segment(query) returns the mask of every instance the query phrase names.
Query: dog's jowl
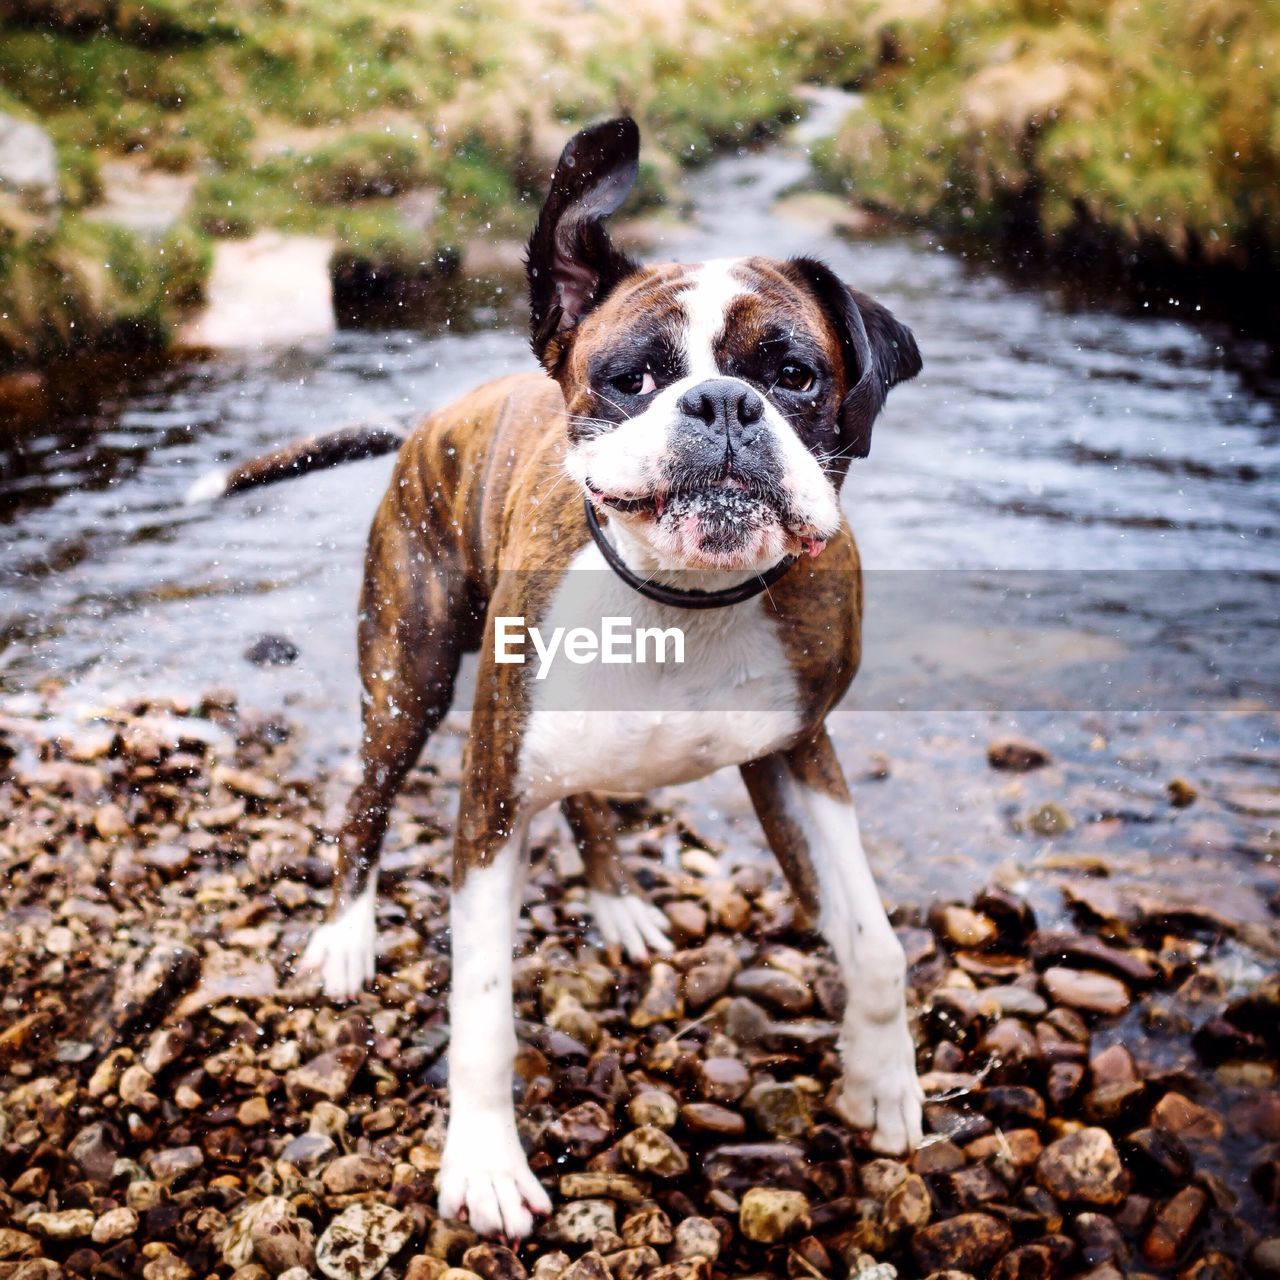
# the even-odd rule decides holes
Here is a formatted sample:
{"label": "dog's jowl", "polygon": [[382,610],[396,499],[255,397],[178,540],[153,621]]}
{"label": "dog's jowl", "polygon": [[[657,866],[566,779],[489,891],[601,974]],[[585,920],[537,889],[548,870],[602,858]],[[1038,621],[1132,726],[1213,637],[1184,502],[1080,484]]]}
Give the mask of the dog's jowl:
{"label": "dog's jowl", "polygon": [[[739,767],[765,832],[796,896],[832,946],[848,991],[842,1038],[844,1115],[882,1152],[903,1152],[921,1139],[921,1097],[904,1000],[904,958],[874,886],[847,787],[823,724],[859,667],[861,583],[857,550],[838,498],[851,459],[867,456],[873,424],[891,387],[921,369],[910,330],[815,260],[754,258],[643,266],[615,249],[602,226],[635,181],[639,143],[635,124],[623,118],[586,130],[568,143],[528,246],[532,341],[542,370],[500,380],[429,416],[404,441],[370,534],[358,630],[364,705],[362,768],[339,839],[339,869],[330,919],[313,935],[304,958],[332,998],[350,997],[374,976],[377,854],[399,785],[449,707],[460,656],[479,651],[476,692],[453,853],[450,1119],[440,1175],[440,1211],[487,1233],[523,1236],[551,1203],[522,1154],[513,1105],[512,951],[524,880],[526,828],[533,813],[559,803],[582,852],[597,929],[637,961],[670,948],[663,914],[649,905],[617,861],[608,800],[694,779],[726,766]],[[625,618],[631,634],[680,635],[679,660],[645,661],[578,661],[584,610],[596,625]],[[243,488],[362,453],[361,439],[349,436],[338,449],[313,441],[240,468],[222,488]],[[512,619],[529,635],[570,641],[544,661],[510,661]],[[363,452],[388,448],[382,431]]]}

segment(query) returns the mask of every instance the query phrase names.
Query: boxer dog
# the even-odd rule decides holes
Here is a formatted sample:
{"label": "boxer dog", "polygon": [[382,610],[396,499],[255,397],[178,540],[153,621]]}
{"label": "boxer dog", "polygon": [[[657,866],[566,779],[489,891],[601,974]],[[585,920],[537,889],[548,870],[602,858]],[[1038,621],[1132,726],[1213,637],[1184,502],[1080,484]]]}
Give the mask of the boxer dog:
{"label": "boxer dog", "polygon": [[[591,907],[601,935],[637,960],[670,949],[664,915],[646,902],[617,859],[609,801],[738,766],[769,842],[798,900],[829,942],[846,985],[840,1109],[879,1152],[904,1153],[921,1139],[921,1097],[904,999],[904,955],[878,898],[847,786],[823,723],[859,667],[861,586],[858,552],[838,499],[850,460],[867,456],[873,423],[890,389],[922,368],[914,336],[886,310],[812,259],[740,259],[643,267],[612,245],[601,222],[621,204],[637,176],[639,131],[624,117],[582,131],[565,146],[527,251],[532,344],[543,371],[505,377],[428,416],[411,434],[349,432],[289,446],[217,480],[212,489],[225,493],[357,456],[398,449],[393,478],[371,526],[359,619],[363,712],[362,772],[340,833],[334,902],[302,957],[333,999],[352,998],[375,974],[375,888],[380,844],[401,782],[449,707],[461,654],[479,649],[478,683],[462,779],[453,857],[450,1115],[439,1181],[440,1214],[467,1217],[478,1232],[522,1238],[551,1203],[522,1152],[513,1105],[512,956],[531,815],[559,803],[582,854]],[[576,704],[556,703],[532,665],[498,660],[492,620],[520,618],[549,632],[569,614],[569,583],[586,581],[601,612],[685,634],[683,664],[594,667]]]}

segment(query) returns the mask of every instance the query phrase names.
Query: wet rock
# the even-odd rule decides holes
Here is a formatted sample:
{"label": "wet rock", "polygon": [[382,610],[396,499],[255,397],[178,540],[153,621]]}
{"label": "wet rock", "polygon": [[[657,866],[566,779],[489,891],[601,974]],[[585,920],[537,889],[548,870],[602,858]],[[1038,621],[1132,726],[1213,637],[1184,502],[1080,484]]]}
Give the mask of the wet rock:
{"label": "wet rock", "polygon": [[106,1123],[98,1122],[84,1127],[76,1135],[68,1147],[68,1153],[88,1179],[96,1183],[105,1184],[110,1180],[118,1153],[118,1136]]}
{"label": "wet rock", "polygon": [[1206,1194],[1198,1187],[1189,1186],[1182,1189],[1159,1210],[1142,1246],[1143,1256],[1155,1266],[1164,1267],[1172,1266],[1185,1252],[1205,1212],[1208,1202]]}
{"label": "wet rock", "polygon": [[93,1211],[86,1208],[72,1208],[58,1211],[32,1213],[26,1220],[25,1225],[44,1238],[55,1241],[66,1241],[90,1236],[96,1221]]}
{"label": "wet rock", "polygon": [[685,1219],[677,1226],[672,1254],[674,1259],[679,1260],[702,1257],[713,1263],[718,1258],[722,1245],[721,1235],[715,1224],[707,1218],[694,1216]]}
{"label": "wet rock", "polygon": [[972,1274],[981,1272],[1010,1250],[1013,1244],[1013,1235],[1009,1227],[995,1217],[981,1213],[963,1213],[919,1229],[911,1238],[911,1253],[921,1274],[944,1270],[961,1270]]}
{"label": "wet rock", "polygon": [[335,1218],[321,1236],[315,1251],[315,1264],[331,1280],[371,1280],[408,1241],[412,1233],[412,1221],[406,1215],[385,1204],[371,1202],[351,1205]]}
{"label": "wet rock", "polygon": [[809,1199],[801,1192],[771,1187],[752,1187],[743,1195],[739,1213],[739,1227],[746,1238],[757,1243],[774,1244],[809,1228]]}
{"label": "wet rock", "polygon": [[1159,975],[1154,965],[1135,952],[1107,944],[1096,938],[1081,933],[1063,930],[1047,930],[1036,933],[1031,944],[1031,955],[1038,967],[1063,966],[1102,971],[1133,985],[1144,986],[1154,983]]}
{"label": "wet rock", "polygon": [[560,1195],[566,1199],[593,1198],[606,1198],[623,1204],[638,1204],[650,1199],[651,1186],[648,1181],[630,1174],[608,1171],[582,1171],[562,1175],[559,1183]]}
{"label": "wet rock", "polygon": [[674,1234],[670,1219],[664,1210],[656,1205],[648,1205],[629,1214],[624,1218],[621,1229],[621,1237],[628,1246],[663,1246],[672,1242]]}
{"label": "wet rock", "polygon": [[54,208],[59,202],[58,165],[56,152],[51,135],[38,125],[6,113],[0,114],[0,207],[12,201],[16,207],[43,213]]}
{"label": "wet rock", "polygon": [[324,1134],[304,1133],[290,1140],[282,1150],[281,1157],[303,1172],[313,1172],[334,1156],[337,1149],[333,1139]]}
{"label": "wet rock", "polygon": [[1194,1171],[1194,1162],[1190,1152],[1178,1136],[1170,1131],[1153,1127],[1135,1130],[1120,1141],[1120,1148],[1126,1165],[1138,1180],[1139,1185],[1157,1193],[1176,1191],[1190,1180]]}
{"label": "wet rock", "polygon": [[740,961],[731,949],[722,945],[710,945],[685,953],[680,966],[684,973],[684,990],[686,1003],[690,1011],[698,1013],[726,993],[741,967]]}
{"label": "wet rock", "polygon": [[1128,989],[1120,980],[1103,973],[1055,966],[1048,969],[1041,976],[1051,1000],[1082,1011],[1109,1016],[1116,1016],[1128,1009],[1131,999]]}
{"label": "wet rock", "polygon": [[656,962],[650,967],[648,988],[641,1000],[632,1012],[630,1022],[632,1026],[641,1029],[678,1018],[683,1015],[683,1000],[681,995],[679,975],[673,966],[664,962]]}
{"label": "wet rock", "polygon": [[987,759],[992,768],[1014,772],[1028,772],[1044,766],[1050,762],[1050,756],[1047,750],[1029,739],[1009,736],[993,740],[987,746]]}
{"label": "wet rock", "polygon": [[0,1229],[0,1261],[9,1262],[39,1254],[40,1246],[38,1240],[25,1232],[6,1227]]}
{"label": "wet rock", "polygon": [[298,646],[288,638],[280,635],[267,633],[255,640],[244,652],[244,658],[255,666],[290,665],[301,655]]}
{"label": "wet rock", "polygon": [[1280,1280],[1280,1235],[1263,1238],[1257,1241],[1250,1250],[1247,1257],[1247,1265],[1251,1276],[1256,1280]]}
{"label": "wet rock", "polygon": [[160,1018],[178,997],[198,979],[201,969],[200,959],[191,948],[181,944],[162,944],[126,963],[119,973],[105,1020],[95,1030],[94,1039],[123,1038],[136,1029],[150,1025]]}
{"label": "wet rock", "polygon": [[137,1232],[140,1217],[134,1210],[127,1207],[117,1207],[105,1211],[95,1222],[90,1235],[93,1242],[100,1245],[109,1245],[131,1237]]}
{"label": "wet rock", "polygon": [[305,1108],[322,1099],[337,1103],[345,1099],[349,1094],[354,1081],[365,1061],[365,1052],[357,1046],[348,1044],[324,1052],[289,1073],[286,1078],[286,1086],[290,1100],[296,1107]]}
{"label": "wet rock", "polygon": [[999,933],[994,921],[984,914],[966,907],[953,904],[939,904],[930,913],[930,922],[934,929],[954,947],[981,949],[994,943]]}
{"label": "wet rock", "polygon": [[344,1195],[364,1193],[390,1185],[392,1174],[391,1166],[383,1160],[361,1154],[353,1154],[336,1158],[325,1168],[321,1179],[326,1192],[332,1195]]}
{"label": "wet rock", "polygon": [[688,1171],[688,1159],[684,1152],[668,1134],[652,1126],[642,1126],[625,1135],[617,1145],[618,1152],[625,1164],[639,1174],[665,1178],[678,1176]]}
{"label": "wet rock", "polygon": [[195,1146],[185,1146],[161,1151],[152,1156],[148,1162],[148,1168],[155,1180],[161,1183],[172,1183],[187,1177],[204,1164],[204,1155],[200,1148]]}
{"label": "wet rock", "polygon": [[616,1250],[604,1256],[605,1263],[613,1280],[639,1280],[649,1271],[661,1265],[661,1259],[657,1251],[650,1246],[642,1245]]}
{"label": "wet rock", "polygon": [[684,1104],[680,1109],[680,1119],[685,1128],[694,1133],[720,1135],[726,1137],[736,1137],[745,1133],[746,1125],[742,1116],[727,1108],[714,1103],[694,1102]]}
{"label": "wet rock", "polygon": [[908,1175],[884,1197],[882,1217],[886,1229],[894,1234],[906,1231],[914,1231],[926,1225],[932,1216],[932,1200],[924,1180],[917,1174],[913,1173]]}
{"label": "wet rock", "polygon": [[581,1157],[590,1155],[608,1142],[614,1131],[613,1121],[603,1107],[597,1102],[587,1101],[570,1108],[559,1115],[548,1128],[547,1133],[573,1155]]}
{"label": "wet rock", "polygon": [[719,1056],[706,1059],[698,1067],[697,1088],[701,1097],[709,1101],[720,1103],[736,1102],[745,1096],[751,1084],[750,1074],[743,1063],[737,1058]]}
{"label": "wet rock", "polygon": [[1103,1128],[1089,1127],[1063,1137],[1047,1146],[1036,1165],[1036,1181],[1060,1201],[1104,1206],[1120,1204],[1128,1189],[1128,1178],[1110,1135]]}
{"label": "wet rock", "polygon": [[672,940],[679,946],[684,946],[692,942],[701,941],[707,935],[708,921],[707,911],[695,903],[687,900],[678,900],[665,905],[664,911],[670,923]]}
{"label": "wet rock", "polygon": [[1068,833],[1072,830],[1074,825],[1069,815],[1063,807],[1053,802],[1046,802],[1030,812],[1026,820],[1028,828],[1037,835],[1050,838]]}
{"label": "wet rock", "polygon": [[512,1250],[499,1244],[484,1242],[467,1250],[463,1256],[463,1267],[486,1280],[524,1280],[527,1274],[526,1269]]}
{"label": "wet rock", "polygon": [[610,1274],[601,1254],[593,1249],[582,1255],[561,1273],[561,1280],[610,1280]]}
{"label": "wet rock", "polygon": [[757,1126],[775,1138],[793,1138],[803,1136],[812,1128],[812,1117],[806,1096],[800,1088],[792,1083],[766,1082],[755,1085],[746,1096],[744,1104]]}
{"label": "wet rock", "polygon": [[282,1197],[274,1196],[263,1201],[264,1208],[252,1217],[249,1235],[253,1255],[270,1274],[278,1276],[297,1267],[309,1275],[314,1264],[315,1238],[311,1223],[299,1216],[292,1204]]}
{"label": "wet rock", "polygon": [[679,1119],[679,1105],[671,1095],[663,1090],[647,1089],[640,1092],[633,1097],[628,1105],[628,1113],[633,1122],[639,1126],[649,1125],[662,1129],[672,1129]]}
{"label": "wet rock", "polygon": [[741,971],[733,981],[733,991],[737,994],[767,1006],[783,1014],[802,1014],[808,1011],[812,1005],[813,997],[810,986],[794,975],[772,967],[760,967]]}
{"label": "wet rock", "polygon": [[1152,1126],[1172,1133],[1186,1141],[1215,1141],[1222,1136],[1224,1129],[1222,1121],[1214,1112],[1196,1103],[1177,1091],[1170,1091],[1153,1108],[1150,1119]]}
{"label": "wet rock", "polygon": [[562,1205],[555,1213],[548,1229],[548,1238],[561,1244],[593,1244],[603,1236],[617,1236],[616,1207],[607,1199],[577,1199]]}
{"label": "wet rock", "polygon": [[808,1185],[808,1167],[804,1149],[793,1143],[766,1143],[729,1144],[714,1148],[705,1155],[703,1164],[704,1174],[709,1182],[736,1195],[750,1186],[765,1183],[774,1186],[800,1190]]}

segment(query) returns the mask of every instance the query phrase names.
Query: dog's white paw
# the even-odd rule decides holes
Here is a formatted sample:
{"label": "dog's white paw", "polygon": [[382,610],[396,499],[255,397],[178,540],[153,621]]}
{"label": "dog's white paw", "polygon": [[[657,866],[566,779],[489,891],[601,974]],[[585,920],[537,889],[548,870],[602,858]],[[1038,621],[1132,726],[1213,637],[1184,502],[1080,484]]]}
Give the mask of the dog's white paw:
{"label": "dog's white paw", "polygon": [[317,927],[310,939],[298,966],[299,973],[319,974],[325,995],[332,1000],[344,1001],[354,999],[374,977],[376,960],[376,927],[374,894],[367,892],[362,894],[338,917]]}
{"label": "dog's white paw", "polygon": [[530,1170],[516,1131],[514,1117],[472,1112],[451,1117],[440,1169],[438,1206],[440,1217],[458,1219],[464,1212],[471,1227],[482,1235],[521,1239],[532,1233],[534,1214],[550,1214],[551,1206],[549,1196]]}
{"label": "dog's white paw", "polygon": [[851,1127],[871,1131],[870,1148],[885,1154],[904,1154],[919,1146],[923,1136],[922,1121],[923,1092],[917,1077],[914,1047],[905,1013],[887,1022],[855,1021],[846,1025],[843,1043],[844,1076],[837,1108]]}
{"label": "dog's white paw", "polygon": [[645,961],[651,952],[668,953],[674,949],[668,933],[669,923],[666,914],[637,894],[614,894],[588,889],[587,897],[588,905],[606,945],[621,946],[631,961]]}

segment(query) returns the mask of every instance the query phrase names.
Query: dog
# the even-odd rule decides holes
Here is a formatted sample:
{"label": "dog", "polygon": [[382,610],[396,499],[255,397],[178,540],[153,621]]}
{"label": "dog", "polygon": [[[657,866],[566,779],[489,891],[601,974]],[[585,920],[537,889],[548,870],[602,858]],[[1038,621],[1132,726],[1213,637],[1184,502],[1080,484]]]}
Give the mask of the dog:
{"label": "dog", "polygon": [[[838,498],[851,459],[867,457],[873,424],[891,388],[922,369],[914,336],[881,305],[846,285],[818,260],[755,258],[643,267],[612,244],[603,225],[634,185],[640,133],[627,117],[582,130],[564,148],[527,250],[531,340],[542,370],[501,378],[428,417],[406,437],[383,429],[297,443],[239,468],[201,491],[233,492],[355,457],[396,449],[394,475],[372,523],[358,623],[363,705],[362,771],[339,835],[333,906],[302,956],[331,998],[352,998],[375,974],[375,888],[380,845],[398,789],[451,702],[460,657],[479,649],[477,691],[463,773],[453,855],[450,1114],[439,1179],[439,1211],[486,1234],[522,1238],[552,1205],[521,1150],[513,1104],[512,958],[530,816],[559,803],[582,855],[590,906],[601,935],[636,960],[672,949],[664,915],[646,901],[616,856],[610,801],[737,766],[793,893],[830,943],[848,992],[843,1024],[841,1110],[879,1152],[904,1153],[921,1141],[921,1096],[905,1002],[905,961],[872,879],[846,782],[823,723],[859,668],[861,587],[858,553]],[[685,637],[683,665],[594,666],[577,703],[556,703],[540,675],[493,644],[494,620],[531,619],[549,630],[572,616],[568,584],[585,582],[601,616],[626,616]]]}

